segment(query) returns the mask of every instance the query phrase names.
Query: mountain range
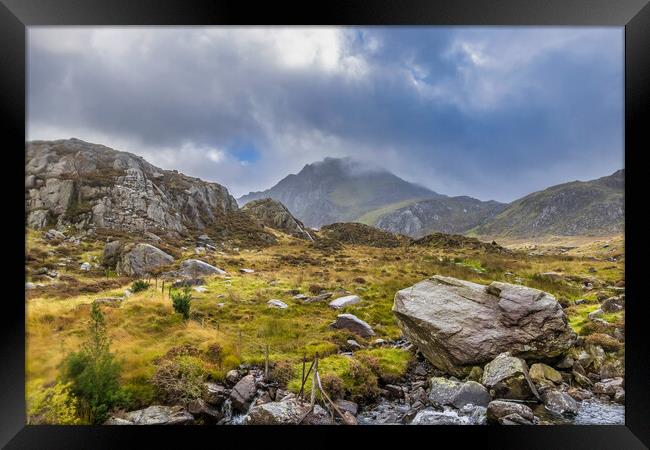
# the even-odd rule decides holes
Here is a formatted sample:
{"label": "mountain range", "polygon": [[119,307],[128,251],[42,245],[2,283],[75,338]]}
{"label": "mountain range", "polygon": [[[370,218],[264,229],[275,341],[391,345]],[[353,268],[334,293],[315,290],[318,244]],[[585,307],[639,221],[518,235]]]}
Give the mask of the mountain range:
{"label": "mountain range", "polygon": [[307,227],[318,227],[343,222],[358,222],[391,232],[418,238],[436,232],[482,236],[599,235],[622,232],[624,225],[624,169],[593,181],[573,181],[530,194],[509,204],[480,200],[465,196],[450,197],[402,179],[388,171],[348,158],[329,158],[305,166],[299,173],[288,175],[270,189],[245,195],[236,201],[224,186],[153,166],[139,156],[75,139],[51,141],[35,141],[26,143],[26,176],[25,181],[26,225],[33,228],[74,226],[78,228],[99,227],[133,232],[180,236],[187,233],[213,230],[216,235],[269,243],[275,238],[264,227],[274,228],[304,239],[312,239]]}
{"label": "mountain range", "polygon": [[624,223],[624,170],[620,170],[611,175],[592,181],[574,181],[547,188],[506,204],[495,201],[483,201],[467,196],[450,197],[404,180],[384,169],[367,169],[363,163],[349,159],[327,158],[320,162],[309,164],[296,174],[288,175],[270,189],[250,193],[237,199],[240,206],[257,199],[271,198],[281,202],[298,218],[312,228],[339,222],[359,222],[392,232],[417,237],[421,237],[434,232],[494,236],[531,237],[543,235],[600,235],[622,232]]}

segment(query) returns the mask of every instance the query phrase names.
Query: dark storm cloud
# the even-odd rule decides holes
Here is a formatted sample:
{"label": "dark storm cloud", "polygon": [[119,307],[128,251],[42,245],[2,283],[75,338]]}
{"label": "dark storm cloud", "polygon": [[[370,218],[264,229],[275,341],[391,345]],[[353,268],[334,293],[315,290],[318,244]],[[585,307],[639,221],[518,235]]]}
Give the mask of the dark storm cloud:
{"label": "dark storm cloud", "polygon": [[31,28],[29,35],[29,139],[79,137],[143,155],[152,163],[223,183],[237,195],[267,187],[310,162],[329,156],[348,156],[381,164],[403,177],[443,193],[509,201],[528,192],[573,179],[589,179],[608,174],[622,167],[623,35],[620,29],[574,28],[337,28],[269,29],[263,28],[195,28],[102,28]]}

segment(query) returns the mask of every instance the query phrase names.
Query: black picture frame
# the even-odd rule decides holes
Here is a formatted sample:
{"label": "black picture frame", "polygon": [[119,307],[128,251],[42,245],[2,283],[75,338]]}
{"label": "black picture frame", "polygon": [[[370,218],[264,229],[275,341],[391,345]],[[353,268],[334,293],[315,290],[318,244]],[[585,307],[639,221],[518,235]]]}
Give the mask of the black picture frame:
{"label": "black picture frame", "polygon": [[[309,2],[282,5],[274,2],[252,3],[232,0],[0,0],[0,116],[5,128],[2,150],[5,163],[3,174],[4,196],[16,210],[4,214],[5,278],[12,289],[2,296],[0,354],[0,443],[8,448],[116,448],[145,438],[148,446],[195,445],[197,437],[224,446],[226,438],[240,440],[258,437],[279,444],[291,440],[286,433],[292,431],[303,434],[300,443],[307,445],[303,439],[318,442],[320,433],[332,434],[340,444],[350,437],[384,440],[389,432],[410,445],[441,444],[444,438],[451,438],[454,446],[471,438],[484,448],[606,448],[629,449],[650,447],[650,401],[647,329],[647,300],[641,295],[644,270],[642,230],[644,170],[642,156],[650,147],[648,136],[650,95],[650,0],[461,0],[438,2],[424,0],[394,1],[389,0],[361,1],[332,0],[315,4]],[[558,25],[625,27],[625,231],[626,275],[626,424],[622,426],[483,427],[321,427],[284,429],[246,427],[158,427],[25,426],[25,311],[20,299],[24,294],[24,271],[19,262],[25,251],[25,242],[12,236],[24,235],[23,195],[24,169],[26,60],[26,27],[34,25],[233,25],[274,23],[280,25]]]}

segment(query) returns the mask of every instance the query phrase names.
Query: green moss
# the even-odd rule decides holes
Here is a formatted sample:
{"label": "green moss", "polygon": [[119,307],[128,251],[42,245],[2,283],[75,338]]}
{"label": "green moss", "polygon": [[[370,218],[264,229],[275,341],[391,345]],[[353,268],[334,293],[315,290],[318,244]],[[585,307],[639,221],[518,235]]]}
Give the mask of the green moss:
{"label": "green moss", "polygon": [[369,365],[376,365],[377,374],[382,381],[391,382],[400,378],[405,375],[412,357],[410,352],[395,348],[374,348],[376,349],[362,350],[355,353],[355,357]]}

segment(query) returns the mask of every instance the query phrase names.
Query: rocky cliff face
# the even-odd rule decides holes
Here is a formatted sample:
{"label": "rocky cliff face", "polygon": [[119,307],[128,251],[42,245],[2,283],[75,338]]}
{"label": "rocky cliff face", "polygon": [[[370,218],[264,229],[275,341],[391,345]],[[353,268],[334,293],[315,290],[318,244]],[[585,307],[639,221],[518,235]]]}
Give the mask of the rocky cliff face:
{"label": "rocky cliff face", "polygon": [[458,197],[444,197],[419,201],[379,217],[376,223],[377,227],[387,231],[408,235],[417,238],[433,232],[452,233],[463,233],[491,219],[508,205],[493,201],[485,202],[466,196]]}
{"label": "rocky cliff face", "polygon": [[268,198],[267,199],[253,200],[247,204],[241,209],[255,218],[263,225],[286,233],[299,238],[313,241],[312,237],[305,227],[302,222],[295,218],[283,204],[273,199]]}
{"label": "rocky cliff face", "polygon": [[26,176],[25,183],[27,227],[40,228],[52,225],[59,227],[72,225],[81,228],[96,226],[133,232],[173,231],[181,233],[190,229],[199,230],[219,224],[223,216],[238,211],[236,201],[223,186],[187,176],[177,172],[159,169],[138,156],[76,139],[51,141],[36,141],[26,144]]}

